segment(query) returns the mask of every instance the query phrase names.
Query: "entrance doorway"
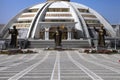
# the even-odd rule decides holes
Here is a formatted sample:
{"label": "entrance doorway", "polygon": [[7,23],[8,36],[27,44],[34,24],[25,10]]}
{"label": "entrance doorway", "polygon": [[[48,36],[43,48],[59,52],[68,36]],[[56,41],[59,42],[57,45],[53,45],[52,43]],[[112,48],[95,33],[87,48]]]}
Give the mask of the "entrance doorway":
{"label": "entrance doorway", "polygon": [[[65,39],[66,41],[67,37],[67,28],[63,26],[60,26],[60,30],[62,31],[62,39]],[[54,36],[54,34],[57,29],[57,27],[54,27],[54,26],[50,28],[49,31],[49,39],[54,39],[53,34]]]}
{"label": "entrance doorway", "polygon": [[39,30],[41,31],[39,33],[40,35],[40,39],[45,39],[45,29],[43,28]]}

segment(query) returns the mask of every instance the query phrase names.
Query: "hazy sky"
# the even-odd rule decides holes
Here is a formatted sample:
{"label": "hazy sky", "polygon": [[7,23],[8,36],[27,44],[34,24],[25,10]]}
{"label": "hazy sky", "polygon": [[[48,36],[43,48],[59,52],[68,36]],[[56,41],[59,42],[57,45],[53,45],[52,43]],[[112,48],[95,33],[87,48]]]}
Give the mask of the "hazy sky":
{"label": "hazy sky", "polygon": [[[120,0],[71,0],[71,2],[75,2],[86,5],[87,6],[95,10],[99,13],[105,18],[112,24],[117,24],[119,23],[120,25]],[[22,10],[34,5],[47,1],[45,0],[0,0],[0,23],[4,23],[5,24],[17,14]]]}

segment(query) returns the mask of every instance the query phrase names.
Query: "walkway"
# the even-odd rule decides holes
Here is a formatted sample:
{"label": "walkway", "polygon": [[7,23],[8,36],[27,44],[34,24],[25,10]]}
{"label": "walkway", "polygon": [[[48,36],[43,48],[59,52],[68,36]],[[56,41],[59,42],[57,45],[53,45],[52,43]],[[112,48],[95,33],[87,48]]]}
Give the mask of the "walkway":
{"label": "walkway", "polygon": [[79,53],[79,51],[48,51],[38,50],[38,53],[31,54],[27,54],[9,55],[0,55],[0,80],[120,80],[120,61],[119,63],[120,58],[120,54],[109,55],[105,54],[93,54]]}

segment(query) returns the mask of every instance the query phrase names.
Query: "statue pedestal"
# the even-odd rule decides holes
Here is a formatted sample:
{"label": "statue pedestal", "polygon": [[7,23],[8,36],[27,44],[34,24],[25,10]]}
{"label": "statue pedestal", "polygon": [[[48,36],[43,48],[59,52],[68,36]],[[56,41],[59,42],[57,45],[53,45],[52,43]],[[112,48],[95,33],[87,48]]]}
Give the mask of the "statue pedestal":
{"label": "statue pedestal", "polygon": [[62,50],[62,46],[55,46],[55,50]]}
{"label": "statue pedestal", "polygon": [[106,50],[106,48],[104,47],[97,46],[97,50]]}
{"label": "statue pedestal", "polygon": [[8,48],[9,55],[18,54],[18,53],[22,53],[24,52],[20,49],[16,48],[10,48],[9,50]]}

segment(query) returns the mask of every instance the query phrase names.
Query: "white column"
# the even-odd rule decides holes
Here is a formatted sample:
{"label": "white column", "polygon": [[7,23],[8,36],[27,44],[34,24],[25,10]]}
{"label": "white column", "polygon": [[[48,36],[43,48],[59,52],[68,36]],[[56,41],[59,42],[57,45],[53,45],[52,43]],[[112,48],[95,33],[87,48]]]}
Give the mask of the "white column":
{"label": "white column", "polygon": [[67,33],[68,37],[67,40],[71,40],[71,28],[68,28],[68,35]]}
{"label": "white column", "polygon": [[71,40],[71,32],[69,30],[68,35],[68,36],[67,40]]}
{"label": "white column", "polygon": [[45,40],[49,40],[49,28],[45,28]]}

